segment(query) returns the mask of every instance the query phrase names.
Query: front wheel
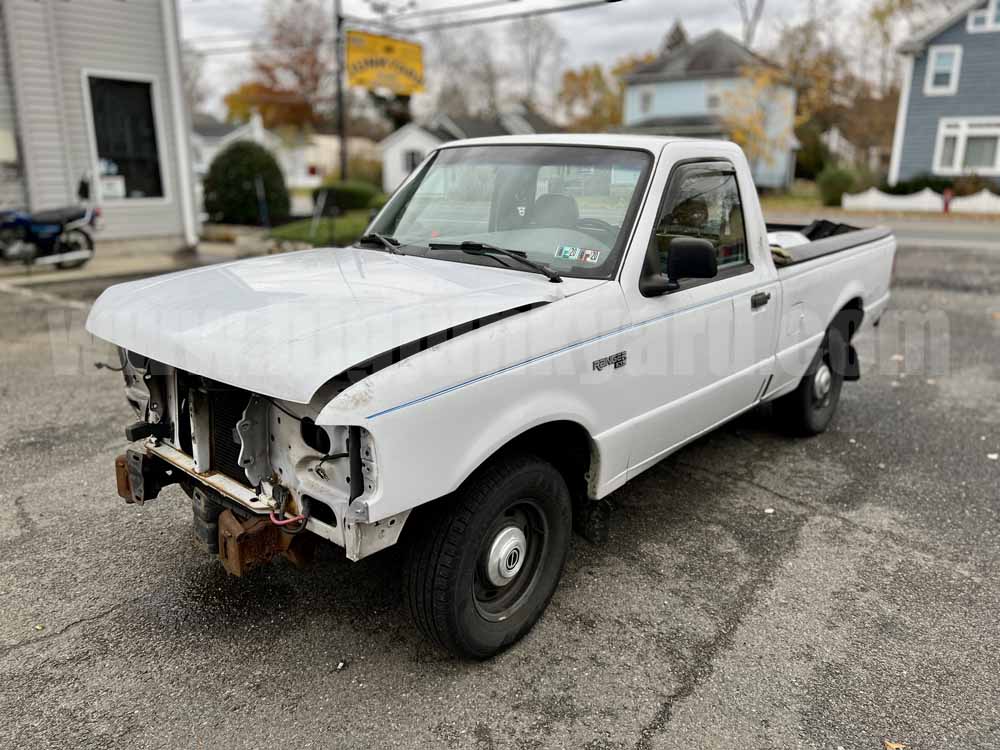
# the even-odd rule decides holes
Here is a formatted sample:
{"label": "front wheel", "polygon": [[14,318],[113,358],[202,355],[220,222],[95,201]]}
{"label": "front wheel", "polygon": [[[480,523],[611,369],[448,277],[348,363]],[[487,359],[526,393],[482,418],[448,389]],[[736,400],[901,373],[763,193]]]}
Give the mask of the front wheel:
{"label": "front wheel", "polygon": [[544,611],[559,581],[568,550],[572,524],[570,492],[561,474],[549,463],[531,455],[515,454],[495,459],[464,484],[450,504],[432,510],[411,549],[405,573],[405,587],[413,618],[425,635],[459,657],[487,659],[524,637]]}
{"label": "front wheel", "polygon": [[843,385],[849,346],[845,332],[835,322],[827,331],[822,343],[796,389],[775,401],[775,412],[783,426],[794,434],[808,436],[820,434],[828,428],[835,414]]}
{"label": "front wheel", "polygon": [[62,253],[81,251],[89,252],[89,256],[68,261],[56,263],[57,268],[64,270],[79,268],[86,264],[94,256],[94,243],[90,234],[80,229],[68,230],[60,239],[57,252]]}

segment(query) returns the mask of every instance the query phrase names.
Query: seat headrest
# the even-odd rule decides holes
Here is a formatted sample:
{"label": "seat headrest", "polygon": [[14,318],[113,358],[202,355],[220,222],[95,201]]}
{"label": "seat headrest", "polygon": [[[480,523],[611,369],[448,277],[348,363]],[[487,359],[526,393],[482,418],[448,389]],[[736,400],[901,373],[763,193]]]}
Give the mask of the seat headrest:
{"label": "seat headrest", "polygon": [[535,225],[568,228],[575,227],[579,219],[579,210],[575,199],[568,195],[552,193],[540,195],[535,201],[532,213],[532,220]]}
{"label": "seat headrest", "polygon": [[695,228],[701,228],[707,223],[708,217],[708,208],[705,200],[697,197],[693,197],[682,202],[675,207],[672,213],[672,224],[680,226]]}

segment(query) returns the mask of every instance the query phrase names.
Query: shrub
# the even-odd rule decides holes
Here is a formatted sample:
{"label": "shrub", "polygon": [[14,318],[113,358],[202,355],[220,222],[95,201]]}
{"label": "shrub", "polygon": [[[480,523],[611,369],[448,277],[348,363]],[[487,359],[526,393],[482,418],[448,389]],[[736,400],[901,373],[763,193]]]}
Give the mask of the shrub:
{"label": "shrub", "polygon": [[881,190],[888,193],[898,195],[907,195],[919,192],[927,188],[939,193],[943,193],[945,189],[951,188],[953,183],[952,178],[934,176],[930,174],[923,174],[908,180],[902,181],[893,186],[887,185],[882,186]]}
{"label": "shrub", "polygon": [[827,148],[820,138],[820,129],[813,124],[809,124],[796,130],[796,136],[802,145],[796,154],[796,161],[795,176],[799,178],[814,181],[823,170],[832,160]]}
{"label": "shrub", "polygon": [[851,170],[835,166],[826,166],[817,178],[817,184],[823,204],[827,206],[840,206],[843,194],[852,190],[856,183],[856,174]]}
{"label": "shrub", "polygon": [[381,160],[368,158],[361,156],[354,156],[349,158],[348,163],[348,173],[352,181],[358,181],[370,183],[380,190],[382,187],[382,164]]}
{"label": "shrub", "polygon": [[329,215],[336,211],[344,211],[368,208],[371,202],[380,192],[376,186],[366,182],[350,180],[348,181],[336,181],[316,189],[313,193],[314,204],[318,205],[322,193],[326,192],[326,200],[324,206],[323,213]]}
{"label": "shrub", "polygon": [[388,201],[390,195],[380,192],[370,201],[369,208],[377,210],[383,208]]}
{"label": "shrub", "polygon": [[985,189],[990,191],[996,194],[1000,193],[997,182],[989,178],[971,174],[956,178],[953,183],[952,188],[956,197],[962,197],[972,195],[980,192]]}
{"label": "shrub", "polygon": [[[249,141],[238,141],[227,147],[214,158],[204,181],[205,209],[212,221],[226,223],[251,225],[276,224],[286,220],[290,210],[290,200],[281,169],[273,156],[266,148]],[[262,183],[266,206],[266,217],[262,209],[258,194],[258,182]]]}

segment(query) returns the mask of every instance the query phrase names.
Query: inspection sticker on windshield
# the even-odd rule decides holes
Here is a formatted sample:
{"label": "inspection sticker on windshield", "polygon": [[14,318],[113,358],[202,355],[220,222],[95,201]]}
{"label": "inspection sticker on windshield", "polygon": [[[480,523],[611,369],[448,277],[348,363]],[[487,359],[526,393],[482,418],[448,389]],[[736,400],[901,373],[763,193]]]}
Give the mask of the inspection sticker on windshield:
{"label": "inspection sticker on windshield", "polygon": [[587,249],[573,246],[560,246],[557,250],[555,256],[558,259],[578,261],[589,263],[597,263],[600,256],[600,251]]}

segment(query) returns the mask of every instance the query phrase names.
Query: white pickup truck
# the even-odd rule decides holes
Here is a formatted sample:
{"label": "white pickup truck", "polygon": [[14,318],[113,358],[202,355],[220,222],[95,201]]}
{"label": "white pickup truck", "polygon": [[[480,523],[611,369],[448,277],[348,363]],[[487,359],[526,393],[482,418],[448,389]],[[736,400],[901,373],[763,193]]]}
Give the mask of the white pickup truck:
{"label": "white pickup truck", "polygon": [[175,482],[192,498],[196,535],[236,575],[280,553],[296,561],[324,539],[342,547],[354,561],[401,541],[409,546],[404,585],[416,623],[426,635],[457,655],[485,659],[522,637],[542,614],[560,578],[573,528],[595,541],[607,532],[606,496],[684,444],[765,401],[798,434],[820,434],[834,416],[843,383],[860,375],[851,339],[862,326],[877,323],[887,304],[896,241],[887,229],[862,230],[821,220],[805,227],[766,226],[745,156],[737,146],[725,142],[617,135],[552,135],[452,142],[431,153],[398,190],[355,246],[249,259],[113,286],[94,304],[86,328],[119,348],[128,399],[138,420],[125,430],[133,445],[116,460],[118,491],[128,502],[144,502]]}

